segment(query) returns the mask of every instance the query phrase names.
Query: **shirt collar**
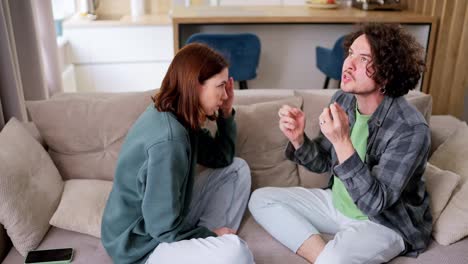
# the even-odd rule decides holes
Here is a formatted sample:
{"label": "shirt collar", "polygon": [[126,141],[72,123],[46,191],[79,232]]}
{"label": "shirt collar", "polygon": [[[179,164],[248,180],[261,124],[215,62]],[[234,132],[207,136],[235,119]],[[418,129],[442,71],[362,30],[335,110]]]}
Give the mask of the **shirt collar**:
{"label": "shirt collar", "polygon": [[378,127],[382,126],[384,120],[387,115],[390,108],[394,101],[394,98],[389,96],[384,96],[384,99],[377,108],[375,112],[372,115],[369,121],[370,122],[375,123]]}
{"label": "shirt collar", "polygon": [[[390,108],[394,101],[393,97],[386,96],[385,95],[383,100],[377,108],[376,110],[371,116],[368,122],[368,123],[372,123],[378,126],[382,126],[384,120],[387,115]],[[356,113],[357,101],[355,96],[354,95],[350,105],[350,106],[346,111],[350,120],[350,124],[354,124],[354,123],[356,119]]]}

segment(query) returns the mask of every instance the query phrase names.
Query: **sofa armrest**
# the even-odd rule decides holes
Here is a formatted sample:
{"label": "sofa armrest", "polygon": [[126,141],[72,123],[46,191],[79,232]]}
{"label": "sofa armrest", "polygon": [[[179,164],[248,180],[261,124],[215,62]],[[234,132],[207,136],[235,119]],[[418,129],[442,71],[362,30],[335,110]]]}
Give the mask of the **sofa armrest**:
{"label": "sofa armrest", "polygon": [[5,229],[4,229],[3,225],[0,224],[0,263],[2,262],[7,255],[10,250],[12,246],[11,241],[8,236]]}

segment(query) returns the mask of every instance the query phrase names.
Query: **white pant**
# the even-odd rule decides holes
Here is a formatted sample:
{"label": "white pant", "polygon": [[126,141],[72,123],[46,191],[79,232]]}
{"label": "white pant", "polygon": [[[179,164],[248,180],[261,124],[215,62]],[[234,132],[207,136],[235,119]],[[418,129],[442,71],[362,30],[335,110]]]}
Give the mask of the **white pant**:
{"label": "white pant", "polygon": [[212,237],[178,241],[179,242],[167,243],[162,243],[158,245],[147,261],[147,264],[178,264],[189,263],[212,264],[248,264],[253,263],[253,257],[246,243],[236,235],[224,235],[219,237]]}
{"label": "white pant", "polygon": [[249,204],[249,209],[257,222],[261,225],[275,238],[294,252],[312,235],[323,233],[335,235],[333,239],[327,243],[324,249],[316,260],[315,264],[345,264],[380,263],[387,262],[400,254],[405,248],[403,238],[396,232],[384,226],[368,220],[357,220],[346,217],[333,206],[331,189],[307,189],[299,187],[285,188],[278,188],[268,187],[256,190],[252,195]]}
{"label": "white pant", "polygon": [[[224,168],[216,169],[206,169],[196,176],[194,184],[190,210],[186,220],[187,224],[191,226],[204,226],[211,230],[221,227],[227,227],[237,230],[239,226],[246,207],[250,192],[251,178],[249,167],[245,161],[239,158],[235,158],[232,164]],[[185,240],[169,243],[160,243],[148,258],[146,264],[184,264],[188,263],[215,264],[253,264],[253,256],[246,243],[236,235],[224,235],[220,237],[213,237]]]}

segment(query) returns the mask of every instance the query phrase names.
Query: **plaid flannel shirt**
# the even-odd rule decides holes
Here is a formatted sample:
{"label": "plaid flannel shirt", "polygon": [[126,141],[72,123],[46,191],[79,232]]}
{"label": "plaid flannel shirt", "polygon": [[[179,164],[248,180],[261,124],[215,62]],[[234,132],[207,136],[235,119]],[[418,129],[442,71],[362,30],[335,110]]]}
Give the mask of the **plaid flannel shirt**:
{"label": "plaid flannel shirt", "polygon": [[[369,132],[365,161],[363,162],[356,152],[340,165],[336,153],[331,143],[321,132],[317,138],[312,140],[305,136],[304,144],[296,151],[290,142],[285,152],[288,159],[304,166],[311,171],[319,173],[330,172],[340,178],[355,203],[362,212],[368,216],[370,220],[383,225],[396,231],[404,238],[406,249],[402,254],[416,256],[427,248],[432,230],[432,218],[429,207],[429,197],[425,189],[423,174],[426,166],[430,144],[430,131],[422,115],[402,97],[394,98],[386,96],[368,122]],[[355,121],[356,100],[354,95],[345,93],[340,90],[332,98],[332,102],[336,102],[344,108],[348,116],[350,128],[354,125]],[[332,183],[332,176],[329,188]]]}

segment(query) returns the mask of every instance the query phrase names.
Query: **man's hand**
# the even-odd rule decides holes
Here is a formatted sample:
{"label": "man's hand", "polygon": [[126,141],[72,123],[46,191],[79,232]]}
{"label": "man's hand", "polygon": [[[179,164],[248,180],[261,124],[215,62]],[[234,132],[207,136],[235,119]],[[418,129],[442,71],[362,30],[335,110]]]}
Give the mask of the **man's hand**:
{"label": "man's hand", "polygon": [[279,123],[279,128],[283,133],[289,140],[296,150],[303,144],[304,140],[305,116],[303,112],[299,109],[291,107],[287,105],[283,105],[278,112],[280,118]]}
{"label": "man's hand", "polygon": [[324,135],[333,145],[337,154],[340,164],[353,155],[355,151],[350,138],[350,130],[348,117],[346,113],[342,107],[336,102],[325,108],[319,118],[320,129]]}
{"label": "man's hand", "polygon": [[215,229],[212,231],[218,235],[216,236],[221,236],[227,234],[236,234],[237,231],[226,227],[223,227]]}
{"label": "man's hand", "polygon": [[232,108],[234,97],[234,81],[232,77],[231,76],[226,84],[225,89],[227,97],[227,99],[225,100],[220,108],[223,114],[223,117],[226,118],[231,116],[232,112]]}

